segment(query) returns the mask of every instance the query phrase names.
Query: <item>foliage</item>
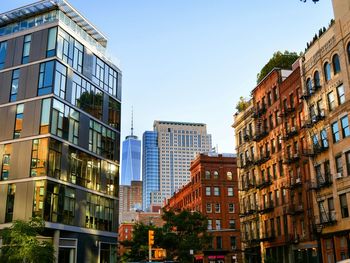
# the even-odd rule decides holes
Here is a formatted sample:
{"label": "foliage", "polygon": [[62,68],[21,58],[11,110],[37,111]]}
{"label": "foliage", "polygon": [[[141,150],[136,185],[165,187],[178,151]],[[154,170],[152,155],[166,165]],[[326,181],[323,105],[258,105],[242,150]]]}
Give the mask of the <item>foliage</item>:
{"label": "foliage", "polygon": [[167,260],[176,260],[183,263],[193,262],[193,257],[190,253],[190,250],[200,251],[206,248],[210,241],[210,238],[207,233],[207,218],[198,212],[192,212],[185,210],[180,212],[176,212],[172,211],[164,211],[163,218],[165,222],[164,226],[160,228],[139,223],[134,226],[133,233],[133,240],[121,242],[122,245],[130,249],[127,253],[123,255],[122,262],[129,261],[140,261],[148,259],[148,230],[153,229],[155,232],[155,241],[154,248],[159,247],[167,250]]}
{"label": "foliage", "polygon": [[286,51],[283,53],[279,51],[274,53],[272,57],[266,65],[261,69],[260,73],[257,74],[257,83],[258,83],[274,68],[291,69],[292,65],[297,59],[299,56],[297,53],[293,52]]}
{"label": "foliage", "polygon": [[181,262],[192,262],[193,259],[189,252],[191,249],[195,251],[200,251],[206,248],[210,241],[210,237],[207,232],[207,218],[199,212],[193,212],[186,210],[180,212],[176,212],[172,210],[168,211],[164,211],[163,218],[166,222],[163,228],[164,233],[165,232],[163,244],[163,247],[167,249],[167,253],[169,253],[171,259],[175,259]]}
{"label": "foliage", "polygon": [[249,100],[245,98],[242,95],[239,99],[239,100],[236,105],[236,109],[238,112],[239,113],[247,109],[249,105]]}
{"label": "foliage", "polygon": [[28,222],[22,221],[20,220],[14,221],[12,226],[1,231],[1,236],[3,240],[3,246],[1,249],[0,262],[16,263],[20,263],[24,262],[29,263],[50,263],[55,261],[54,253],[54,249],[52,244],[46,241],[39,241],[37,238],[38,235],[43,232],[44,228],[44,221],[39,218],[33,218]]}

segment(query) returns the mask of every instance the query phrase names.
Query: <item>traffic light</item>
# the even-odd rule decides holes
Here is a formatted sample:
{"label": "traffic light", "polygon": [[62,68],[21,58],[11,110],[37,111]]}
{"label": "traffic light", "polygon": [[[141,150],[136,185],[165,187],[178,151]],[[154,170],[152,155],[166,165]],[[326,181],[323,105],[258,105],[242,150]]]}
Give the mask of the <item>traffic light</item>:
{"label": "traffic light", "polygon": [[149,230],[148,233],[148,240],[149,246],[152,246],[154,243],[154,230]]}

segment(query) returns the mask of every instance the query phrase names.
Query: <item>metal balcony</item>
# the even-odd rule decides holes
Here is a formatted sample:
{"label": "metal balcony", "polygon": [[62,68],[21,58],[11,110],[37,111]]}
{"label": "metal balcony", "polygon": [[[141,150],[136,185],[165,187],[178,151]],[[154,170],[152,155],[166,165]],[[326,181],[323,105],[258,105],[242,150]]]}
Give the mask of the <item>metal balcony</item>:
{"label": "metal balcony", "polygon": [[295,107],[290,107],[291,106],[287,107],[284,107],[281,113],[280,112],[280,117],[287,117],[287,116],[295,111]]}
{"label": "metal balcony", "polygon": [[324,227],[331,226],[337,223],[336,216],[336,212],[334,211],[325,211],[320,214],[321,215],[315,216],[315,220],[316,226],[320,226]]}
{"label": "metal balcony", "polygon": [[270,178],[266,180],[261,180],[258,184],[257,182],[256,188],[258,189],[262,189],[271,185],[272,185],[272,182]]}
{"label": "metal balcony", "polygon": [[252,182],[248,180],[247,181],[242,183],[242,191],[249,191],[251,189],[255,188],[255,184]]}
{"label": "metal balcony", "polygon": [[256,132],[254,136],[253,137],[253,141],[256,141],[257,142],[261,140],[267,136],[268,135],[268,131],[267,133],[266,129],[263,129],[263,130]]}
{"label": "metal balcony", "polygon": [[302,186],[302,181],[300,176],[296,178],[291,178],[290,183],[290,189],[294,189],[299,187]]}
{"label": "metal balcony", "polygon": [[265,114],[267,110],[265,104],[262,108],[258,108],[254,110],[254,112],[252,116],[254,118],[259,118],[264,114]]}
{"label": "metal balcony", "polygon": [[250,209],[245,210],[238,215],[241,217],[247,217],[252,215],[256,215],[258,211],[257,210],[253,208],[248,208]]}
{"label": "metal balcony", "polygon": [[271,202],[267,204],[260,207],[259,212],[261,214],[269,213],[273,211],[274,209],[274,204]]}
{"label": "metal balcony", "polygon": [[291,164],[296,162],[299,161],[300,157],[298,153],[294,153],[296,154],[288,154],[286,158],[284,159],[283,163],[286,164]]}
{"label": "metal balcony", "polygon": [[268,152],[267,154],[260,156],[260,158],[256,160],[255,160],[254,164],[259,166],[260,165],[261,165],[266,162],[270,159],[270,155]]}
{"label": "metal balcony", "polygon": [[263,233],[260,239],[261,242],[272,241],[276,238],[275,235],[275,233],[273,232],[271,233]]}
{"label": "metal balcony", "polygon": [[292,127],[291,129],[287,129],[285,136],[281,139],[285,140],[288,140],[292,138],[298,134],[298,131],[296,127]]}
{"label": "metal balcony", "polygon": [[249,134],[247,133],[243,135],[243,138],[245,142],[248,142],[252,140],[253,138],[254,137]]}
{"label": "metal balcony", "polygon": [[298,215],[303,213],[304,211],[303,205],[301,204],[297,205],[295,204],[290,204],[289,206],[288,204],[287,210],[287,214],[292,215]]}
{"label": "metal balcony", "polygon": [[300,238],[298,234],[289,234],[286,238],[287,243],[292,244],[298,244],[300,242]]}
{"label": "metal balcony", "polygon": [[332,179],[332,175],[328,174],[324,175],[316,175],[317,179],[315,180],[317,181],[311,182],[311,189],[318,190],[322,190],[320,189],[325,188],[331,186],[333,184]]}

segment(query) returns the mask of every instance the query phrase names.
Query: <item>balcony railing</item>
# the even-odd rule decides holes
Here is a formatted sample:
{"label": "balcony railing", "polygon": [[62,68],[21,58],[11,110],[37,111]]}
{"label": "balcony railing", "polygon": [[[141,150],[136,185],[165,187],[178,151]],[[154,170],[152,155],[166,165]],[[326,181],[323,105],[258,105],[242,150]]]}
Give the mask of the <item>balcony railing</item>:
{"label": "balcony railing", "polygon": [[261,156],[259,158],[255,160],[254,164],[259,166],[260,165],[261,165],[266,162],[270,159],[270,153],[266,153],[266,154],[259,155]]}
{"label": "balcony railing", "polygon": [[270,178],[262,180],[261,181],[257,183],[256,188],[258,189],[262,189],[271,185],[272,185],[272,182]]}
{"label": "balcony railing", "polygon": [[265,114],[267,110],[265,104],[263,107],[255,109],[253,114],[252,117],[255,118],[259,118],[264,114]]}
{"label": "balcony railing", "polygon": [[258,131],[254,134],[253,139],[253,140],[258,142],[259,141],[266,137],[268,134],[267,129],[262,129]]}
{"label": "balcony railing", "polygon": [[256,210],[257,209],[252,207],[248,209],[243,210],[245,209],[241,209],[242,212],[238,215],[241,217],[247,217],[252,215],[256,215],[258,211]]}
{"label": "balcony railing", "polygon": [[246,132],[243,136],[244,141],[247,142],[251,141],[253,138],[253,136],[247,133]]}
{"label": "balcony railing", "polygon": [[288,204],[287,210],[287,214],[292,215],[298,215],[304,212],[304,208],[302,204],[290,204],[289,206]]}
{"label": "balcony railing", "polygon": [[292,244],[298,244],[300,242],[300,238],[298,234],[289,234],[286,238],[287,243]]}
{"label": "balcony railing", "polygon": [[284,163],[287,164],[291,164],[296,162],[299,161],[300,157],[299,153],[295,153],[293,154],[287,154],[287,156],[284,160]]}
{"label": "balcony railing", "polygon": [[323,227],[330,226],[336,224],[337,220],[336,219],[336,212],[334,211],[325,211],[321,213],[319,214],[321,215],[315,216],[315,219],[316,225],[322,225]]}
{"label": "balcony railing", "polygon": [[249,191],[251,189],[255,188],[255,183],[249,180],[244,181],[246,182],[242,182],[242,191]]}
{"label": "balcony railing", "polygon": [[312,182],[311,183],[311,189],[318,190],[331,186],[333,183],[332,179],[332,175],[330,174],[327,174],[323,175],[316,175],[316,181]]}
{"label": "balcony railing", "polygon": [[274,205],[272,201],[270,201],[270,202],[266,204],[261,206],[259,209],[259,213],[262,214],[269,213],[273,211],[274,209]]}
{"label": "balcony railing", "polygon": [[280,117],[287,117],[287,116],[295,111],[295,107],[294,107],[288,106],[290,107],[284,107],[281,113],[280,112]]}
{"label": "balcony railing", "polygon": [[269,241],[273,241],[276,237],[274,232],[269,232],[267,233],[262,233],[262,235],[260,239],[261,242]]}
{"label": "balcony railing", "polygon": [[284,140],[288,140],[292,138],[298,134],[298,131],[296,127],[292,127],[291,129],[287,129],[285,135],[282,139]]}
{"label": "balcony railing", "polygon": [[300,186],[302,186],[302,181],[300,176],[297,176],[299,177],[293,178],[294,177],[290,178],[290,189],[294,189]]}
{"label": "balcony railing", "polygon": [[325,111],[322,109],[317,113],[311,116],[311,118],[305,120],[302,125],[302,128],[311,128],[320,121],[324,119],[325,119]]}

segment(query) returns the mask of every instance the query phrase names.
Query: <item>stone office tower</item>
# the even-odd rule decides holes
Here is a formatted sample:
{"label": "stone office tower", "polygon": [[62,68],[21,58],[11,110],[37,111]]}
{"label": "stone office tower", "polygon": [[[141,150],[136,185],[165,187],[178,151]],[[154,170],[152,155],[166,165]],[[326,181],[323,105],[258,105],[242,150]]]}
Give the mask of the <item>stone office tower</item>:
{"label": "stone office tower", "polygon": [[105,36],[99,31],[65,0],[48,1],[44,0],[4,13],[0,15],[0,123],[0,158],[1,162],[0,183],[0,228],[8,227],[15,219],[27,220],[34,216],[41,216],[45,221],[46,229],[44,235],[51,239],[55,247],[57,262],[116,262],[116,252],[118,212],[118,197],[120,132],[121,85],[121,71],[104,56],[107,43]]}

